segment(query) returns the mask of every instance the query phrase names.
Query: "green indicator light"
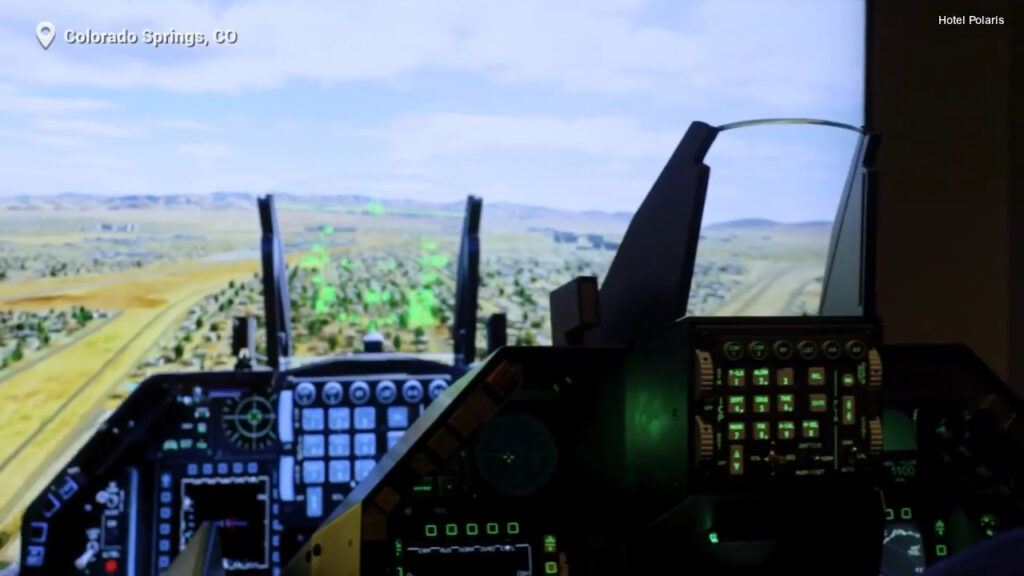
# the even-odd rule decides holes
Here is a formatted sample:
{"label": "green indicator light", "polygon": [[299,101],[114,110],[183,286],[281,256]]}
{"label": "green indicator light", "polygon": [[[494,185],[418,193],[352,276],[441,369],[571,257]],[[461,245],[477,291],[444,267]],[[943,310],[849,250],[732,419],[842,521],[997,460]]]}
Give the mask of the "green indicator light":
{"label": "green indicator light", "polygon": [[902,519],[908,520],[912,518],[912,509],[910,508],[901,508],[900,513],[901,520]]}
{"label": "green indicator light", "polygon": [[499,528],[497,523],[487,523],[485,527],[486,533],[490,535],[498,534]]}
{"label": "green indicator light", "polygon": [[520,528],[518,522],[509,522],[507,525],[507,530],[508,534],[519,534]]}
{"label": "green indicator light", "polygon": [[943,536],[945,532],[945,523],[941,520],[936,520],[934,527],[935,534],[938,536]]}
{"label": "green indicator light", "polygon": [[708,536],[710,543],[714,544],[718,544],[719,542],[719,538],[717,534],[717,532],[710,532]]}
{"label": "green indicator light", "polygon": [[400,557],[401,556],[403,551],[403,547],[402,540],[400,539],[396,539],[395,542],[395,553],[396,557]]}
{"label": "green indicator light", "polygon": [[894,519],[894,510],[891,508],[886,508],[885,511],[885,518],[888,522],[889,521]]}
{"label": "green indicator light", "polygon": [[445,527],[445,531],[446,535],[451,536],[456,536],[458,533],[458,528],[456,524],[447,524]]}
{"label": "green indicator light", "polygon": [[935,553],[937,557],[944,557],[948,555],[948,551],[947,546],[943,544],[940,544],[935,546]]}
{"label": "green indicator light", "polygon": [[544,538],[544,547],[545,553],[557,553],[557,538],[553,535],[545,535]]}
{"label": "green indicator light", "polygon": [[545,574],[558,574],[558,566],[556,562],[549,561],[545,563]]}
{"label": "green indicator light", "polygon": [[744,424],[742,423],[729,423],[729,430],[734,431],[742,431],[744,428]]}
{"label": "green indicator light", "polygon": [[438,529],[437,525],[429,524],[425,526],[425,532],[426,536],[431,537],[435,537],[438,533]]}
{"label": "green indicator light", "polygon": [[466,525],[466,534],[472,536],[477,535],[479,532],[478,524],[474,523],[470,523]]}

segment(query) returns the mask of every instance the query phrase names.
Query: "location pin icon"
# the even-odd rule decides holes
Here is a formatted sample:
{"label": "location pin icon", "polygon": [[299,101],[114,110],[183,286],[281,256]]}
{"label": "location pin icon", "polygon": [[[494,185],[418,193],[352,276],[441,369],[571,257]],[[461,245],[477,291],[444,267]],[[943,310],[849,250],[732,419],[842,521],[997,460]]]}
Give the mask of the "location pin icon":
{"label": "location pin icon", "polygon": [[48,49],[52,43],[55,37],[55,28],[53,24],[46,21],[38,23],[36,30],[36,34],[37,38],[44,50]]}

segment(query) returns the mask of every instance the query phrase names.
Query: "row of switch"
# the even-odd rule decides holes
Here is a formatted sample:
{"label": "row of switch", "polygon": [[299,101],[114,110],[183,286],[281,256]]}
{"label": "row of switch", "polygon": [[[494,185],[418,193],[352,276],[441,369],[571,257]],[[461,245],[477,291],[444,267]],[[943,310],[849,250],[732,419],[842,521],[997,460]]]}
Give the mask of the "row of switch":
{"label": "row of switch", "polygon": [[[745,396],[728,396],[726,400],[726,410],[728,414],[737,415],[742,415],[747,413],[748,406],[752,400],[754,414],[769,414],[772,410],[772,396],[766,395],[757,395],[749,398]],[[824,413],[828,411],[828,394],[823,394],[806,394],[807,410],[812,413]],[[780,394],[775,397],[775,409],[780,413],[791,413],[796,411],[796,396],[791,394]],[[841,396],[841,401],[844,421],[849,418],[851,422],[856,419],[856,396]]]}
{"label": "row of switch", "polygon": [[[348,397],[351,403],[358,405],[367,404],[373,395],[380,404],[391,404],[398,398],[399,390],[395,382],[384,379],[376,384],[375,390],[371,390],[370,384],[364,381],[355,381],[348,385]],[[325,383],[320,391],[320,397],[325,404],[331,406],[340,404],[345,399],[345,390],[341,382],[331,381]],[[424,386],[419,380],[407,380],[402,384],[401,395],[406,403],[415,404],[424,401]],[[317,397],[317,386],[311,382],[301,382],[294,388],[295,402],[301,406],[313,405]],[[439,378],[431,381],[427,386],[426,393],[430,399],[436,398],[448,388],[448,381]]]}
{"label": "row of switch", "polygon": [[[743,368],[730,368],[727,372],[727,385],[732,388],[738,388],[747,386],[747,370]],[[808,386],[823,386],[827,383],[826,374],[826,368],[818,366],[808,368],[806,373]],[[775,370],[775,384],[780,387],[789,387],[795,385],[795,373],[793,368],[780,368]],[[750,381],[755,386],[769,386],[772,381],[770,368],[757,368],[750,371]],[[852,373],[843,373],[839,379],[844,387],[851,387],[855,385],[856,379]]]}
{"label": "row of switch", "polygon": [[[797,427],[795,421],[780,421],[775,423],[776,434],[775,438],[779,440],[795,440]],[[742,441],[748,439],[748,424],[741,422],[729,422],[727,426],[728,441]],[[765,421],[758,421],[751,424],[754,440],[772,440],[772,423]],[[821,433],[819,420],[803,420],[801,424],[802,439],[816,439],[820,438]]]}
{"label": "row of switch", "polygon": [[[212,463],[203,463],[202,465],[195,463],[189,463],[186,468],[186,474],[190,476],[195,476],[201,474],[205,476],[210,476],[215,473],[222,476],[230,473],[237,475],[245,473],[250,474],[257,474],[259,471],[258,463],[254,462],[242,463],[244,462],[220,462],[215,465]],[[169,488],[173,482],[173,478],[170,474],[166,473],[161,475],[161,486],[164,488]]]}
{"label": "row of switch", "polygon": [[[377,426],[377,408],[373,406],[366,406],[353,409],[345,407],[330,408],[326,410],[322,408],[303,408],[301,414],[301,429],[310,432],[324,431],[325,427],[332,431],[344,431],[354,427],[357,430],[375,430]],[[386,409],[386,417],[387,427],[391,429],[403,429],[408,428],[410,421],[409,406],[393,406]]]}
{"label": "row of switch", "polygon": [[[326,455],[330,457],[347,457],[353,455],[359,457],[376,457],[378,453],[378,434],[373,432],[353,434],[346,433],[330,434],[326,436],[319,434],[306,434],[301,437],[301,446],[300,453],[304,459],[322,458]],[[403,437],[404,431],[391,431],[386,433],[386,445],[388,450]]]}
{"label": "row of switch", "polygon": [[[767,359],[771,351],[777,359],[787,360],[793,356],[794,346],[788,341],[782,340],[776,341],[770,346],[764,341],[756,340],[745,346],[738,342],[733,341],[727,342],[723,345],[722,350],[725,357],[730,360],[735,361],[742,359],[746,353],[754,360],[762,360]],[[813,360],[820,353],[826,358],[832,360],[840,359],[844,350],[850,358],[859,359],[864,357],[866,350],[865,344],[858,340],[849,340],[844,347],[834,340],[826,340],[819,346],[816,342],[809,340],[804,340],[797,343],[795,350],[800,357],[806,360]]]}

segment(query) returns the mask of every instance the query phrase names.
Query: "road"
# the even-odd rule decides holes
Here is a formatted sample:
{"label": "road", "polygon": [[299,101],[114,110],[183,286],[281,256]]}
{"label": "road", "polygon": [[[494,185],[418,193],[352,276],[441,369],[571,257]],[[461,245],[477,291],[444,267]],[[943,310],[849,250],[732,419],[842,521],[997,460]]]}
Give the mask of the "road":
{"label": "road", "polygon": [[795,299],[816,277],[821,275],[821,270],[816,266],[794,264],[790,262],[764,262],[754,281],[731,298],[721,307],[715,311],[715,316],[784,316],[793,314],[791,308]]}

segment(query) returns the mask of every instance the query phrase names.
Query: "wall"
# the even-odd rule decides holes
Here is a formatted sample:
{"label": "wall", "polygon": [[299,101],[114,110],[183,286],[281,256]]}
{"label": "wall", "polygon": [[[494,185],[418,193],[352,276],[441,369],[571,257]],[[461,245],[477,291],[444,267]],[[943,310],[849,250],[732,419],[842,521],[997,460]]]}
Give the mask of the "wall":
{"label": "wall", "polygon": [[[878,165],[880,181],[877,272],[878,310],[885,324],[887,340],[894,343],[930,343],[961,342],[970,346],[1005,380],[1009,374],[1009,237],[1008,128],[1011,0],[991,0],[973,14],[1004,15],[1008,23],[1000,27],[938,25],[938,15],[971,14],[962,0],[933,0],[921,2],[877,0],[869,16],[868,89],[867,125],[883,133]],[[1015,374],[1014,388],[1024,395],[1024,385]]]}

